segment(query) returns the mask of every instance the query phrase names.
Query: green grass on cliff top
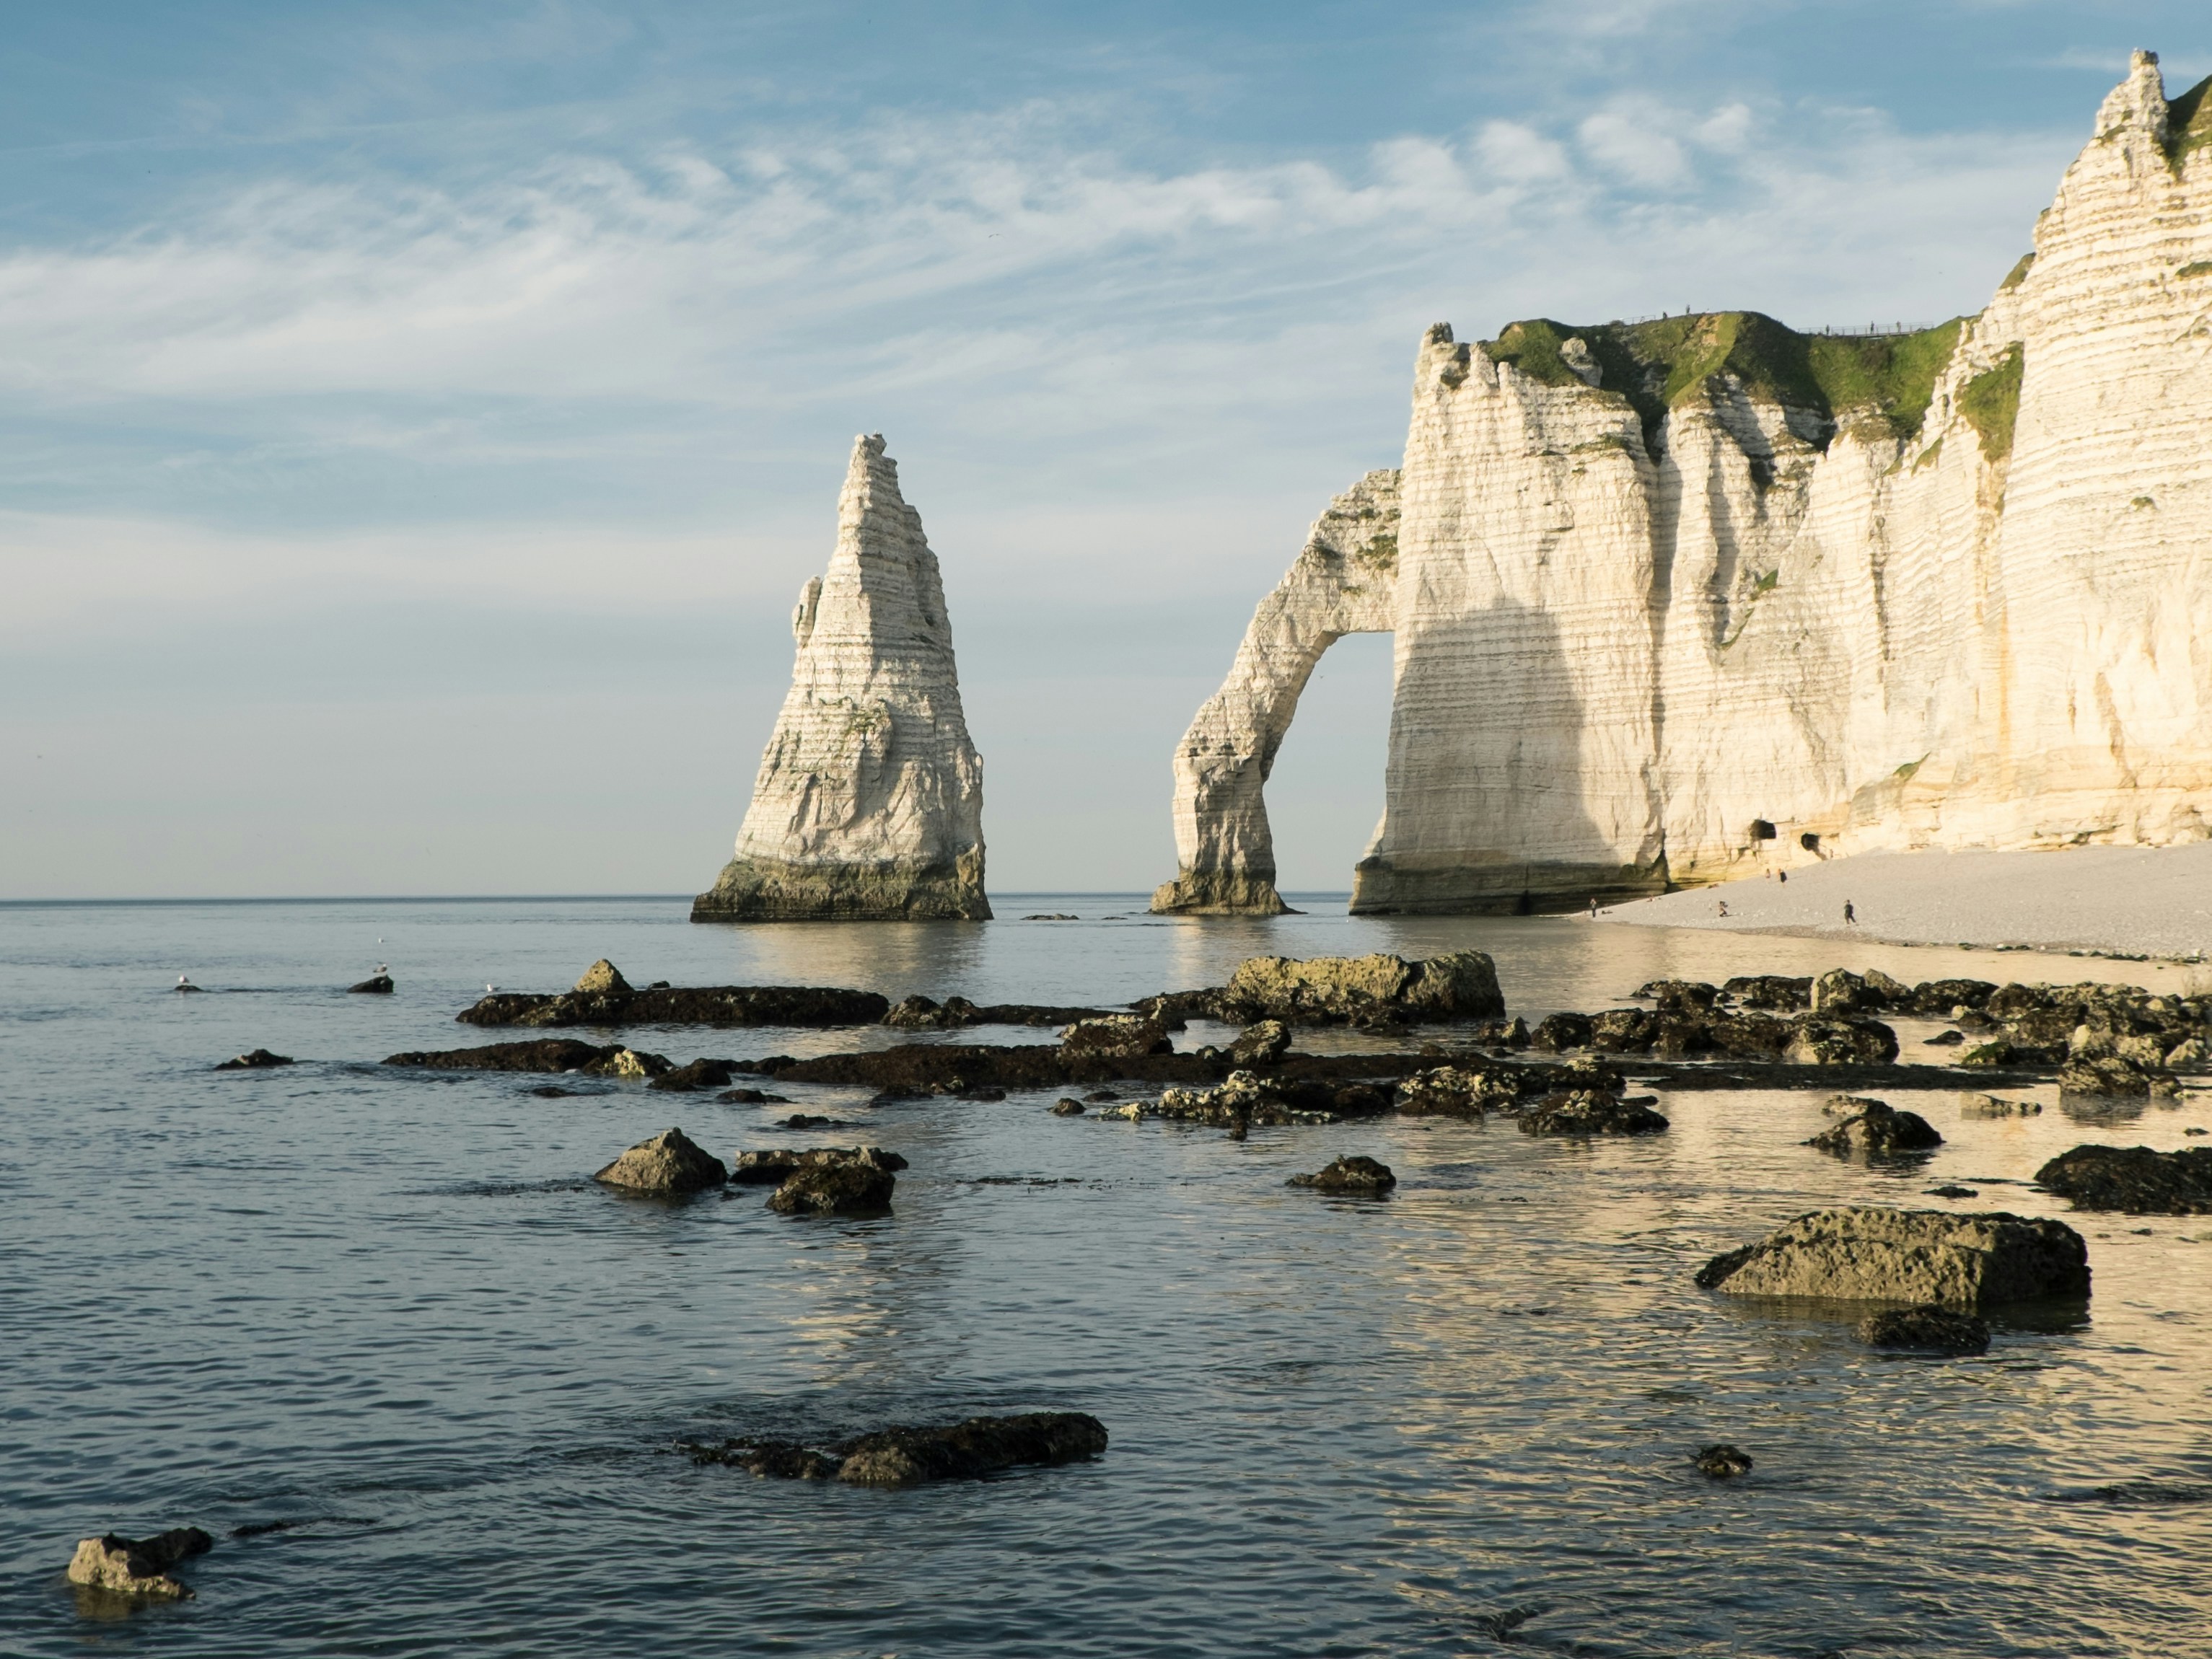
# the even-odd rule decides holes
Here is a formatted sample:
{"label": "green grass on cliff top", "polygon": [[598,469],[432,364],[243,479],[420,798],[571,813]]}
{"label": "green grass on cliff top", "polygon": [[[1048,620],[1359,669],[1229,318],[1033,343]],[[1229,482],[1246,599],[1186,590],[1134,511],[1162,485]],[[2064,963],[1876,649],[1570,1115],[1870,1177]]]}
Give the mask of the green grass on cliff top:
{"label": "green grass on cliff top", "polygon": [[2170,156],[2178,163],[2195,149],[2212,144],[2212,77],[2209,77],[2169,101],[2167,148]]}
{"label": "green grass on cliff top", "polygon": [[1544,385],[1581,384],[1559,353],[1567,338],[1580,336],[1601,370],[1601,388],[1625,396],[1650,428],[1672,406],[1702,390],[1712,375],[1733,374],[1753,396],[1814,410],[1833,420],[1880,423],[1895,436],[1910,437],[1919,431],[1937,377],[1955,348],[1962,319],[1909,334],[1855,337],[1801,334],[1761,313],[1733,312],[1686,315],[1641,323],[1573,327],[1544,318],[1514,323],[1482,347],[1487,355]]}

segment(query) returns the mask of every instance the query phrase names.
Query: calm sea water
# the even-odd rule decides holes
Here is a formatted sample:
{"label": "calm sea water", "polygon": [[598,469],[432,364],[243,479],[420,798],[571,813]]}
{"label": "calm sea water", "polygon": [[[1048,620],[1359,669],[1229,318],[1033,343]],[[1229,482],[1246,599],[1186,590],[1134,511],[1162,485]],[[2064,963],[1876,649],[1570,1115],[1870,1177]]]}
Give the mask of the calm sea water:
{"label": "calm sea water", "polygon": [[[1905,1202],[1945,1179],[1980,1187],[1980,1206],[2053,1212],[2023,1182],[2045,1157],[2083,1139],[2177,1147],[2212,1101],[2088,1120],[1967,1120],[1954,1096],[1895,1093],[1949,1137],[1926,1166],[1869,1170],[1809,1152],[1819,1095],[1671,1093],[1668,1135],[1584,1146],[1528,1139],[1507,1123],[1399,1122],[1220,1133],[1048,1115],[1050,1094],[867,1107],[863,1091],[784,1090],[865,1127],[798,1136],[768,1126],[777,1111],[609,1083],[540,1101],[530,1079],[405,1074],[374,1063],[396,1049],[483,1040],[451,1016],[483,987],[558,989],[603,954],[638,982],[816,982],[988,1000],[1109,1001],[1218,981],[1244,954],[1490,950],[1516,1012],[1610,1006],[1649,977],[1875,964],[1903,976],[2182,978],[2186,971],[1531,921],[1346,919],[1340,902],[1271,922],[1151,921],[1137,898],[1041,896],[1001,902],[1002,915],[1073,910],[1085,921],[907,927],[695,928],[678,900],[0,907],[5,1297],[0,1299],[0,1650],[27,1654],[1585,1655],[2195,1656],[2212,1653],[2212,1504],[2076,1502],[2110,1482],[2212,1483],[2212,1218],[2074,1218],[2090,1239],[2096,1290],[2088,1320],[2065,1329],[2002,1328],[1987,1357],[1942,1364],[1874,1355],[1838,1320],[1730,1305],[1690,1284],[1705,1257],[1818,1204]],[[1113,1438],[1097,1463],[902,1492],[770,1482],[671,1454],[683,1437],[839,1431],[1050,1407],[1094,1412]],[[872,1139],[910,1158],[888,1219],[788,1220],[750,1188],[677,1206],[623,1199],[584,1179],[623,1146],[674,1123],[712,1149]],[[200,1599],[114,1618],[75,1597],[60,1571],[83,1534],[301,1522],[219,1547],[188,1569]],[[1381,1156],[1402,1182],[1383,1203],[1326,1200],[1282,1182],[1348,1151]],[[672,1058],[825,1050],[850,1034],[639,1032]],[[1755,1457],[1747,1480],[1710,1484],[1686,1460],[1716,1438]],[[217,1075],[213,1062],[258,1045],[299,1057],[289,1071]],[[391,999],[343,994],[380,960],[401,985]]]}

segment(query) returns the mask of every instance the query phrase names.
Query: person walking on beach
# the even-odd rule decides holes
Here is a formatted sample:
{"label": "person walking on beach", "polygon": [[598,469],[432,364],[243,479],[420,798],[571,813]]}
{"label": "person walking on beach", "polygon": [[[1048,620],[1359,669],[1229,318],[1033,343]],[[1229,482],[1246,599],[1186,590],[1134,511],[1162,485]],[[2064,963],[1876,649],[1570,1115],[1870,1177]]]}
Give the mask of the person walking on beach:
{"label": "person walking on beach", "polygon": [[1856,926],[1855,908],[1851,902],[1846,899],[1843,909],[1844,921],[1846,926]]}

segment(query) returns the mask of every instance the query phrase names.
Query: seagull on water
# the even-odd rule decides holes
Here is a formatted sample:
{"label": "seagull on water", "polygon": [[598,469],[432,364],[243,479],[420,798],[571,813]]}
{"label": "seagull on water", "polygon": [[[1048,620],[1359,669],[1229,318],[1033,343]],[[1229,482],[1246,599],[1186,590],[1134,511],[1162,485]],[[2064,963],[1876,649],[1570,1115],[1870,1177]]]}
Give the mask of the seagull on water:
{"label": "seagull on water", "polygon": [[384,975],[389,972],[387,964],[380,962],[374,971],[377,975]]}
{"label": "seagull on water", "polygon": [[486,989],[487,994],[493,994],[496,992],[496,986],[487,981]]}

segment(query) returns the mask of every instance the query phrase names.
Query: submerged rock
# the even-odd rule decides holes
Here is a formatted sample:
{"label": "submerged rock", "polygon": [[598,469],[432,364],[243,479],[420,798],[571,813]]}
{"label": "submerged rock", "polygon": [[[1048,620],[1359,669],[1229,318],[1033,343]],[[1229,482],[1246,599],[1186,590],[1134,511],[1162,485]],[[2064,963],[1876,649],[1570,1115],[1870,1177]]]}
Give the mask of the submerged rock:
{"label": "submerged rock", "polygon": [[659,982],[641,991],[632,988],[611,963],[597,963],[569,992],[556,994],[492,992],[455,1017],[460,1022],[483,1026],[562,1027],[625,1024],[700,1025],[724,1028],[771,1026],[818,1028],[876,1024],[885,1017],[890,1004],[878,994],[833,988],[774,986],[681,988]]}
{"label": "submerged rock", "polygon": [[1097,1418],[1080,1413],[1053,1412],[977,1417],[945,1427],[899,1426],[816,1446],[801,1442],[744,1438],[730,1440],[717,1447],[690,1445],[695,1462],[734,1465],[771,1478],[835,1480],[854,1484],[897,1487],[943,1480],[976,1479],[1017,1466],[1054,1466],[1094,1458],[1108,1449],[1108,1431]]}
{"label": "submerged rock", "polygon": [[1053,1115],[1067,1116],[1085,1114],[1087,1109],[1084,1102],[1072,1098],[1061,1097],[1050,1109]]}
{"label": "submerged rock", "polygon": [[272,1068],[289,1066],[295,1063],[292,1058],[276,1054],[265,1048],[258,1048],[218,1064],[214,1069],[220,1071]]}
{"label": "submerged rock", "polygon": [[388,1056],[382,1064],[431,1068],[535,1073],[581,1073],[593,1076],[649,1077],[664,1075],[674,1068],[665,1057],[615,1044],[594,1045],[574,1039],[550,1038],[538,1040],[485,1045],[445,1051],[409,1051]]}
{"label": "submerged rock", "polygon": [[688,1091],[705,1088],[722,1088],[731,1083],[733,1069],[730,1062],[721,1060],[702,1058],[654,1078],[649,1086],[653,1090],[669,1091]]}
{"label": "submerged rock", "polygon": [[1714,1257],[1695,1277],[1698,1285],[1732,1295],[1928,1303],[1966,1309],[2038,1297],[2087,1296],[2091,1287],[2086,1241],[2063,1222],[1995,1212],[1969,1214],[1850,1206],[1804,1214],[1756,1243]]}
{"label": "submerged rock", "polygon": [[1942,1144],[1942,1136],[1923,1119],[1910,1110],[1896,1110],[1880,1100],[1838,1096],[1829,1103],[1828,1111],[1842,1119],[1832,1127],[1808,1139],[1805,1145],[1842,1157],[1881,1158],[1931,1149]]}
{"label": "submerged rock", "polygon": [[2037,1171],[2035,1181],[2046,1190],[2071,1200],[2076,1209],[2137,1214],[2212,1214],[2212,1146],[2161,1152],[2145,1147],[2124,1148],[2086,1144],[2049,1161]]}
{"label": "submerged rock", "polygon": [[2145,1098],[2154,1096],[2179,1094],[2178,1082],[2161,1068],[2115,1054],[2100,1056],[2085,1056],[2075,1059],[2059,1069],[2058,1080],[2062,1093],[2126,1098]]}
{"label": "submerged rock", "polygon": [[125,1595],[174,1600],[192,1599],[193,1590],[170,1575],[170,1570],[181,1561],[206,1552],[213,1547],[213,1536],[198,1528],[174,1528],[147,1539],[135,1540],[112,1534],[81,1540],[66,1571],[71,1583]]}
{"label": "submerged rock", "polygon": [[[787,1097],[748,1087],[727,1089],[715,1096],[719,1103],[747,1103],[751,1104],[792,1103]],[[824,1117],[819,1121],[825,1124],[832,1121]]]}
{"label": "submerged rock", "polygon": [[1856,1332],[1862,1341],[1876,1347],[1950,1355],[1979,1354],[1990,1346],[1990,1327],[1980,1318],[1931,1304],[1876,1313],[1859,1323]]}
{"label": "submerged rock", "polygon": [[1318,1172],[1292,1176],[1285,1185],[1309,1188],[1330,1194],[1380,1197],[1396,1185],[1396,1177],[1387,1165],[1364,1155],[1340,1156]]}
{"label": "submerged rock", "polygon": [[859,1165],[892,1173],[909,1167],[904,1157],[874,1146],[848,1147],[819,1147],[802,1150],[777,1148],[738,1152],[733,1160],[729,1178],[734,1184],[778,1185],[802,1169],[850,1164]]}
{"label": "submerged rock", "polygon": [[349,994],[392,994],[395,989],[394,981],[389,975],[379,974],[348,988]]}
{"label": "submerged rock", "polygon": [[672,1128],[628,1149],[617,1159],[594,1173],[594,1181],[637,1192],[681,1194],[724,1184],[729,1176],[724,1164],[685,1136],[680,1128]]}
{"label": "submerged rock", "polygon": [[1966,1097],[1962,1102],[1960,1111],[1966,1115],[1981,1117],[1995,1117],[2039,1115],[2043,1109],[2039,1103],[2033,1101],[2009,1099],[1983,1094]]}
{"label": "submerged rock", "polygon": [[1669,1120],[1642,1103],[1630,1101],[1598,1090],[1581,1089],[1551,1096],[1521,1114],[1517,1125],[1524,1134],[1558,1136],[1632,1135],[1664,1132],[1671,1127]]}
{"label": "submerged rock", "polygon": [[1753,1466],[1752,1458],[1732,1443],[1720,1443],[1701,1448],[1692,1458],[1692,1466],[1700,1473],[1712,1479],[1730,1479],[1748,1473]]}

